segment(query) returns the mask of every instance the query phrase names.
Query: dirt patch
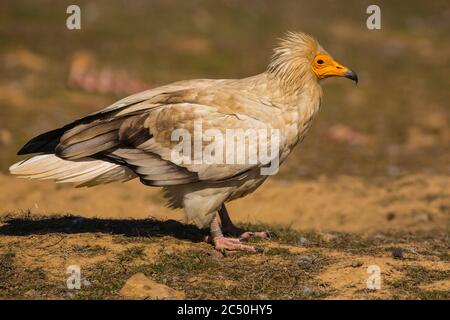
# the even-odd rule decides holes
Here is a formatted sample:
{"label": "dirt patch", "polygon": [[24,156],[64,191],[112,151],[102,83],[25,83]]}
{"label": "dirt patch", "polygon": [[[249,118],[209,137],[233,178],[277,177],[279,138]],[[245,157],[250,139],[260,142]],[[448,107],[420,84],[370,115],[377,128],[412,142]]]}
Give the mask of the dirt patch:
{"label": "dirt patch", "polygon": [[[265,250],[259,254],[231,253],[223,256],[201,240],[206,231],[174,221],[84,218],[75,216],[55,216],[17,215],[2,218],[0,228],[0,270],[3,277],[0,288],[0,298],[121,299],[120,290],[131,275],[141,272],[151,279],[185,293],[188,299],[394,299],[428,299],[448,297],[449,266],[448,257],[448,234],[444,231],[387,232],[362,235],[338,232],[328,233],[309,231],[296,231],[291,228],[270,226],[277,236],[270,240],[251,240]],[[367,289],[368,267],[374,265],[380,269],[381,287],[378,291]],[[68,270],[72,265],[80,268],[81,287],[78,291],[67,288]],[[252,229],[268,229],[269,225],[244,225]],[[392,254],[396,250],[401,250],[401,255]]]}
{"label": "dirt patch", "polygon": [[[136,183],[114,184],[88,189],[76,189],[47,182],[25,181],[2,175],[0,185],[7,186],[0,195],[2,218],[0,225],[0,265],[5,278],[0,287],[0,296],[6,298],[29,298],[96,299],[121,298],[119,292],[130,275],[140,272],[157,282],[186,293],[188,299],[272,298],[277,299],[394,299],[448,299],[449,263],[448,236],[450,199],[447,177],[422,175],[391,179],[380,179],[370,183],[362,179],[344,176],[333,179],[323,178],[298,182],[270,180],[255,194],[230,204],[229,210],[235,221],[252,230],[273,230],[277,238],[254,243],[265,250],[260,254],[232,254],[223,256],[201,241],[208,231],[184,223],[182,211],[171,211],[165,207],[159,190]],[[81,290],[67,289],[68,266],[80,266],[82,281]],[[380,269],[381,289],[373,290],[367,289],[368,268],[375,265]]]}

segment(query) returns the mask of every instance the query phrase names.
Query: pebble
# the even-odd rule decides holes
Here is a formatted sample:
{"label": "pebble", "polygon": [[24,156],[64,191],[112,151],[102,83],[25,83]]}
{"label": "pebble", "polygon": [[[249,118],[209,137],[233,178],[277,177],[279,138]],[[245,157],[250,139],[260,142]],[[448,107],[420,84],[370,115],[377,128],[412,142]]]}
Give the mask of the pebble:
{"label": "pebble", "polygon": [[399,248],[394,248],[392,251],[392,255],[394,259],[403,259],[404,257],[403,253],[404,253],[403,249]]}
{"label": "pebble", "polygon": [[309,241],[308,239],[304,237],[300,237],[298,242],[299,242],[300,245],[304,246],[308,246],[310,242]]}
{"label": "pebble", "polygon": [[127,280],[125,284],[119,293],[123,297],[127,299],[149,299],[166,300],[185,299],[185,293],[181,291],[176,290],[167,286],[163,284],[158,283],[151,279],[147,277],[142,273],[137,273]]}
{"label": "pebble", "polygon": [[353,261],[351,265],[353,268],[361,267],[363,264],[361,261]]}
{"label": "pebble", "polygon": [[386,215],[386,219],[389,221],[391,221],[395,219],[396,215],[394,212],[390,212]]}
{"label": "pebble", "polygon": [[426,223],[431,221],[432,219],[432,218],[429,214],[425,213],[420,213],[422,214],[417,214],[415,217],[415,219],[417,222]]}
{"label": "pebble", "polygon": [[338,237],[339,236],[331,233],[327,233],[322,235],[322,239],[326,242],[330,242],[336,240]]}
{"label": "pebble", "polygon": [[313,256],[303,255],[298,257],[298,263],[300,267],[307,269],[311,268],[314,263],[315,259],[315,257]]}
{"label": "pebble", "polygon": [[313,293],[313,289],[310,288],[310,287],[303,285],[305,286],[301,286],[301,290],[300,288],[302,294],[306,296],[311,295]]}
{"label": "pebble", "polygon": [[379,233],[374,236],[373,237],[374,240],[381,241],[385,241],[387,239],[386,236],[380,233]]}

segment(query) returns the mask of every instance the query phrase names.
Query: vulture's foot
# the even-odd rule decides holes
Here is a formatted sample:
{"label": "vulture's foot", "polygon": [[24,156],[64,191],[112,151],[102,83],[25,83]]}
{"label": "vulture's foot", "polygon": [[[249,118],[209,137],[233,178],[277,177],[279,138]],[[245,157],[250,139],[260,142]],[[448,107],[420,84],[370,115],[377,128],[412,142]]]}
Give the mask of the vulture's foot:
{"label": "vulture's foot", "polygon": [[223,252],[227,250],[232,251],[243,251],[256,252],[256,250],[254,246],[243,244],[239,239],[235,238],[230,238],[222,236],[220,236],[212,239],[212,241],[216,250]]}
{"label": "vulture's foot", "polygon": [[257,250],[253,246],[242,243],[240,239],[234,238],[224,237],[222,232],[221,227],[220,221],[218,215],[216,214],[211,222],[210,227],[210,236],[206,237],[206,241],[212,243],[216,250],[223,252],[227,250],[234,251],[243,251],[256,252]]}
{"label": "vulture's foot", "polygon": [[222,230],[224,234],[242,239],[257,238],[271,238],[275,235],[269,231],[264,231],[252,232],[235,226],[231,220],[226,209],[225,205],[223,205],[219,211],[219,215],[221,220]]}

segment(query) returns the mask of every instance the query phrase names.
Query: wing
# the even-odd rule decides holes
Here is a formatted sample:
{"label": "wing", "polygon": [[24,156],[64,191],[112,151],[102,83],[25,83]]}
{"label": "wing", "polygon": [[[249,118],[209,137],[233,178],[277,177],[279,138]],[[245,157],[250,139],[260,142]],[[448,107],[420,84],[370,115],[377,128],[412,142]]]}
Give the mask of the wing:
{"label": "wing", "polygon": [[[266,146],[266,154],[270,154],[272,146],[272,131],[280,125],[276,121],[272,111],[262,107],[258,100],[247,92],[243,92],[230,88],[205,86],[200,88],[178,90],[170,92],[161,91],[148,97],[142,94],[114,105],[80,120],[77,124],[68,127],[58,140],[53,153],[66,160],[74,160],[90,157],[98,159],[106,159],[128,167],[134,171],[145,184],[162,186],[184,184],[199,181],[215,182],[230,179],[241,179],[247,173],[268,163],[260,160],[259,153],[262,145]],[[188,152],[179,146],[186,146],[190,145]],[[235,141],[230,147],[229,136]],[[245,155],[238,158],[242,149]],[[259,133],[266,133],[265,137]]]}
{"label": "wing", "polygon": [[[144,152],[158,155],[161,159],[185,169],[189,172],[195,173],[200,181],[221,181],[233,178],[242,178],[243,174],[266,164],[260,161],[259,153],[260,149],[260,133],[271,133],[271,124],[240,113],[226,113],[219,108],[200,104],[186,103],[177,103],[154,110],[146,115],[144,124],[122,128],[121,140],[125,141],[129,137],[142,137],[147,133],[152,134],[146,139],[136,139],[135,148]],[[267,146],[267,153],[270,154],[271,140],[269,136],[261,135]],[[139,134],[135,132],[140,130],[145,132]],[[253,159],[249,156],[253,154]]]}
{"label": "wing", "polygon": [[29,141],[18,151],[18,155],[22,155],[36,153],[53,153],[60,140],[61,136],[66,132],[78,126],[89,127],[89,124],[94,122],[97,123],[122,116],[135,111],[134,106],[136,106],[136,109],[143,108],[152,108],[151,104],[146,103],[147,100],[157,97],[161,95],[192,87],[193,86],[201,88],[211,86],[213,82],[220,82],[220,80],[197,79],[177,82],[145,91],[129,96],[99,111],[90,114],[82,118],[57,129],[52,130],[39,135],[33,138]]}

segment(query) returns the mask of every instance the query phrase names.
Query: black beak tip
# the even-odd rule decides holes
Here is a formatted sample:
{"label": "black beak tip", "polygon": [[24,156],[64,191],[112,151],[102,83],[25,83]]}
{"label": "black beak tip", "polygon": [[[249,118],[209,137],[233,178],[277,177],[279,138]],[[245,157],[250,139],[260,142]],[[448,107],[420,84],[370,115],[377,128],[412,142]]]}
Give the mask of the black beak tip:
{"label": "black beak tip", "polygon": [[350,70],[346,71],[343,75],[347,78],[352,80],[355,81],[356,85],[358,82],[358,77],[356,73],[357,72],[353,72],[355,71],[348,69]]}

